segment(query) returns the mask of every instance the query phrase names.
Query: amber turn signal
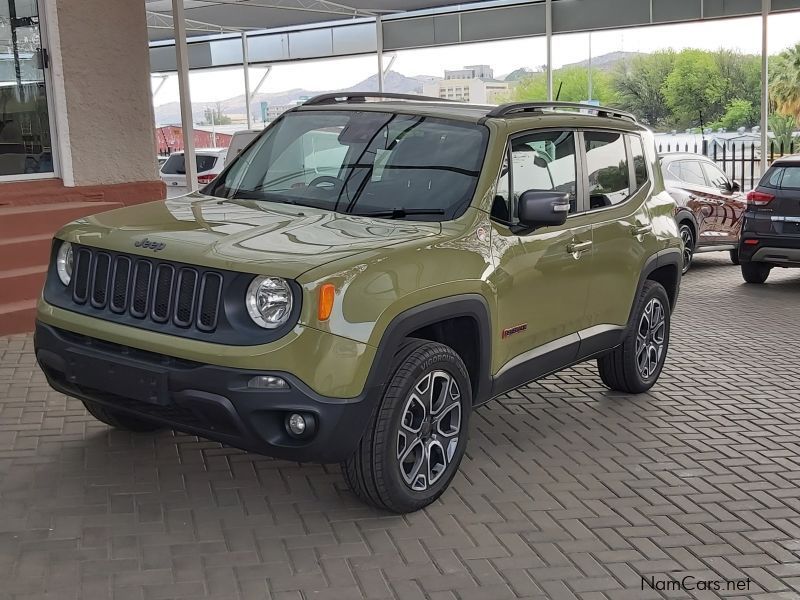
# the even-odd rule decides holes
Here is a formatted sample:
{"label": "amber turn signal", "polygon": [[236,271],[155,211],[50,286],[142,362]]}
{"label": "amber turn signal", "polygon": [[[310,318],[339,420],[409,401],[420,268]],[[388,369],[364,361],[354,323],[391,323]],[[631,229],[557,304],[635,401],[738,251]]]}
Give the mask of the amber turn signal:
{"label": "amber turn signal", "polygon": [[328,283],[323,285],[319,288],[318,305],[318,320],[325,321],[329,318],[332,312],[333,308],[335,293],[335,285]]}

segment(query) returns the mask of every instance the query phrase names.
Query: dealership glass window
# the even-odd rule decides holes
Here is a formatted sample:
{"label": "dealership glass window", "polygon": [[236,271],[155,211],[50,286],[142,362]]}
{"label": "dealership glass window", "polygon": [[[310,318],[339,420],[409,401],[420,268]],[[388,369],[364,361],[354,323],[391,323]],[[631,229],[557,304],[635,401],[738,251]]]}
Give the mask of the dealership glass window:
{"label": "dealership glass window", "polygon": [[39,16],[36,0],[0,0],[0,178],[53,172],[53,157],[46,88]]}

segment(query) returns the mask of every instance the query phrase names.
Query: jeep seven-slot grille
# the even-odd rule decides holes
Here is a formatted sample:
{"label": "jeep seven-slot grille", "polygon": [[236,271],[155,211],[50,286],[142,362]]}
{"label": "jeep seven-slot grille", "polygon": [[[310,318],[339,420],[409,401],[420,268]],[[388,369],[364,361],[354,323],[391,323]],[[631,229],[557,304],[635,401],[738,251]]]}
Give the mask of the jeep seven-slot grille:
{"label": "jeep seven-slot grille", "polygon": [[138,319],[146,319],[159,324],[171,323],[182,328],[194,327],[204,332],[213,332],[217,327],[221,302],[223,278],[220,273],[183,266],[179,266],[163,261],[155,261],[135,256],[128,256],[82,247],[77,252],[74,264],[72,299],[77,304],[84,305],[88,303],[94,308],[120,314],[128,313]]}

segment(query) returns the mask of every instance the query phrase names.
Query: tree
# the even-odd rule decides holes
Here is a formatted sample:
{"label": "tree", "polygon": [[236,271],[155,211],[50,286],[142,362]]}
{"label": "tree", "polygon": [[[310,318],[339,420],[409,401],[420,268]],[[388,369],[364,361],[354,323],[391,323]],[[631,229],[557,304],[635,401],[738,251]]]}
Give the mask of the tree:
{"label": "tree", "polygon": [[769,128],[772,132],[774,136],[775,151],[785,154],[792,153],[794,149],[794,139],[793,134],[795,126],[795,117],[791,115],[771,114],[769,120]]}
{"label": "tree", "polygon": [[652,127],[658,127],[665,124],[671,115],[662,91],[665,82],[674,67],[675,59],[675,52],[668,50],[637,57],[630,61],[625,61],[620,63],[613,75],[612,83],[618,99],[619,106],[633,113],[646,124]]}
{"label": "tree", "polygon": [[223,113],[221,103],[217,102],[215,107],[206,107],[204,111],[204,119],[203,124],[210,125],[214,124],[219,125],[226,125],[232,123],[232,119]]}
{"label": "tree", "polygon": [[[560,101],[578,102],[588,100],[588,69],[580,66],[571,66],[553,71],[554,96],[561,87]],[[516,101],[543,101],[547,99],[547,79],[545,73],[534,73],[521,79],[512,92],[512,99]],[[611,81],[610,75],[606,72],[596,69],[592,71],[593,99],[605,105],[615,103],[616,97]]]}
{"label": "tree", "polygon": [[725,93],[726,85],[713,54],[698,50],[685,50],[676,55],[674,67],[665,80],[662,92],[676,124],[682,128],[698,124],[702,114],[704,121],[718,120],[722,115],[725,107]]}
{"label": "tree", "polygon": [[760,109],[754,106],[750,100],[738,99],[734,99],[728,105],[725,113],[719,121],[712,126],[715,128],[721,127],[726,129],[733,130],[743,127],[751,127],[759,123],[760,117]]}
{"label": "tree", "polygon": [[786,50],[772,59],[770,66],[770,81],[769,88],[770,100],[776,111],[784,115],[790,115],[796,118],[800,117],[800,43]]}

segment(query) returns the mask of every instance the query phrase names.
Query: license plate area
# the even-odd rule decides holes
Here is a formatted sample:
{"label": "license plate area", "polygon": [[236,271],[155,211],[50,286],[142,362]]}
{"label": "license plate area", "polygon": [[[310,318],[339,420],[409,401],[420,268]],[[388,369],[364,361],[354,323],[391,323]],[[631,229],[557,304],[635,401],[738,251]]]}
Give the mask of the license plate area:
{"label": "license plate area", "polygon": [[66,351],[67,370],[66,375],[69,382],[79,386],[91,388],[122,397],[163,406],[170,404],[168,388],[168,374],[163,370],[143,365],[129,365],[94,356],[88,356],[76,351]]}

